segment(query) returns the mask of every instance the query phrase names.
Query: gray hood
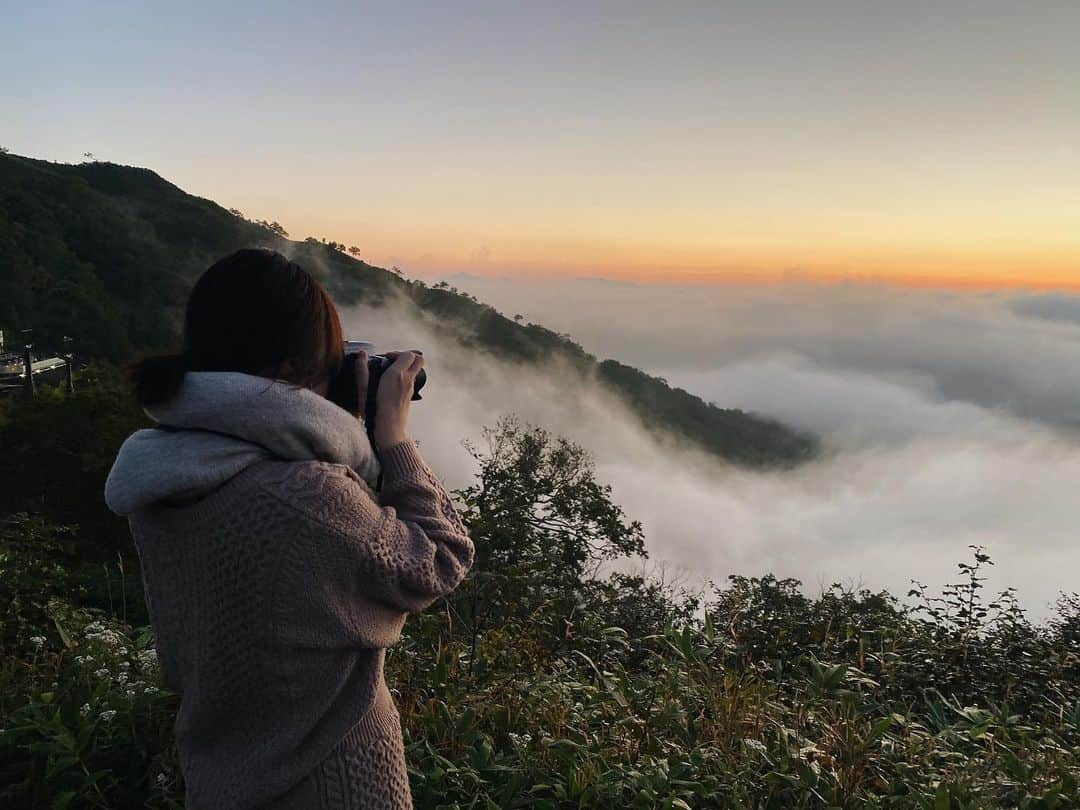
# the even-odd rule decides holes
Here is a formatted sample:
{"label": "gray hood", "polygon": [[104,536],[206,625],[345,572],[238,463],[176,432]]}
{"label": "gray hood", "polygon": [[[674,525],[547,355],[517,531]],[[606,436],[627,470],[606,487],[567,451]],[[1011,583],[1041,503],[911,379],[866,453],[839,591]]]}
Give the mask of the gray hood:
{"label": "gray hood", "polygon": [[361,421],[315,392],[282,381],[233,372],[187,372],[178,394],[166,403],[145,410],[158,426],[134,432],[123,444],[106,481],[105,500],[110,510],[124,517],[165,498],[183,500],[204,497],[250,465],[264,459],[319,460],[347,465],[374,487],[380,468]]}

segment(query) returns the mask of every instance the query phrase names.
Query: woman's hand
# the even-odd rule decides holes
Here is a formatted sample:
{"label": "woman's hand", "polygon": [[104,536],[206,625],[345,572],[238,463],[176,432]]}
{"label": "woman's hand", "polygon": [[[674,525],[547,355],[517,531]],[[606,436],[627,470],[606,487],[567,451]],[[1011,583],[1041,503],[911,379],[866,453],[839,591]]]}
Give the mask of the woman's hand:
{"label": "woman's hand", "polygon": [[[410,402],[413,396],[415,379],[423,366],[424,358],[419,350],[398,352],[387,352],[386,357],[394,362],[383,371],[376,394],[376,410],[374,442],[377,449],[390,447],[407,439],[407,421]],[[367,380],[366,354],[364,354],[364,382],[363,391],[366,392]]]}

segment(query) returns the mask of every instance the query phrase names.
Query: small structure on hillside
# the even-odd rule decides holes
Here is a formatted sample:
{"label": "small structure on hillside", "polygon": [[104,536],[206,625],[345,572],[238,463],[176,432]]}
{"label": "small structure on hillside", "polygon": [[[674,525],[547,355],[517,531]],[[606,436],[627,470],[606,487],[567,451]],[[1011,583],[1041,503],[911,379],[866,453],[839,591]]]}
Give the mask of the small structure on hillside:
{"label": "small structure on hillside", "polygon": [[70,350],[70,338],[65,338],[68,350],[61,356],[42,356],[34,352],[33,345],[29,338],[30,330],[24,330],[27,338],[20,351],[11,350],[5,343],[4,331],[0,330],[0,396],[24,393],[28,396],[34,396],[38,382],[58,383],[65,379],[70,391],[73,387],[72,368],[73,356]]}

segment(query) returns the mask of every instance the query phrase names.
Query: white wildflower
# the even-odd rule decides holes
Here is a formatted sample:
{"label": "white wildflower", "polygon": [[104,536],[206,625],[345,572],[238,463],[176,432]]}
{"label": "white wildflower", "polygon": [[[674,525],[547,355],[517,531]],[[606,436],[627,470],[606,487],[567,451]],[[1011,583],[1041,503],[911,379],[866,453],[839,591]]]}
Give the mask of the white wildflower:
{"label": "white wildflower", "polygon": [[38,650],[42,649],[45,643],[46,639],[41,636],[34,636],[29,639],[30,644],[36,649]]}
{"label": "white wildflower", "polygon": [[122,640],[119,634],[110,629],[111,630],[106,630],[98,636],[102,642],[111,647],[116,647],[122,645]]}
{"label": "white wildflower", "polygon": [[110,648],[115,648],[123,645],[124,639],[114,630],[110,628],[103,628],[99,624],[86,627],[86,641],[94,642],[98,642]]}
{"label": "white wildflower", "polygon": [[88,715],[91,709],[90,705],[86,702],[79,710],[80,715],[84,717]]}
{"label": "white wildflower", "polygon": [[136,654],[137,663],[139,668],[144,671],[149,670],[157,666],[158,660],[156,650],[152,649],[147,649],[141,651]]}
{"label": "white wildflower", "polygon": [[128,674],[125,672],[120,672],[117,676],[117,681],[122,685],[126,684],[128,680]]}
{"label": "white wildflower", "polygon": [[156,778],[156,782],[160,785],[165,785],[167,781],[167,778],[164,772],[159,772]]}
{"label": "white wildflower", "polygon": [[130,663],[126,661],[121,661],[118,666],[122,669],[126,669],[130,668]]}
{"label": "white wildflower", "polygon": [[107,668],[100,668],[94,672],[95,677],[102,678],[108,677],[110,673]]}
{"label": "white wildflower", "polygon": [[106,722],[111,721],[117,714],[117,710],[106,710],[100,713],[100,719]]}
{"label": "white wildflower", "polygon": [[144,690],[144,694],[149,695],[153,695],[158,693],[162,690],[154,686],[146,686]]}

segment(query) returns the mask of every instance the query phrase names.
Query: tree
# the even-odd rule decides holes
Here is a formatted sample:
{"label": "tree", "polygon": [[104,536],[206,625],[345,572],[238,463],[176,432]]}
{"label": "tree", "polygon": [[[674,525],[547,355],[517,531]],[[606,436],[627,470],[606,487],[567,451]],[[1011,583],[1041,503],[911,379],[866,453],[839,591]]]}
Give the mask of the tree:
{"label": "tree", "polygon": [[517,323],[521,323],[524,317],[520,314],[516,314],[513,316],[513,320]]}
{"label": "tree", "polygon": [[361,251],[358,246],[353,245],[348,248],[348,253],[356,258],[360,258]]}
{"label": "tree", "polygon": [[494,616],[532,616],[543,606],[554,623],[550,637],[558,644],[566,639],[579,603],[603,562],[630,556],[647,557],[641,523],[627,520],[621,507],[611,500],[611,487],[597,482],[592,458],[581,446],[536,426],[523,424],[511,415],[483,431],[484,448],[466,442],[466,447],[480,466],[478,483],[456,493],[464,503],[463,516],[478,549],[475,564],[466,585],[450,601],[459,617],[469,625],[473,645]]}
{"label": "tree", "polygon": [[10,151],[10,149],[6,147],[2,146],[0,146],[0,154],[8,154]]}
{"label": "tree", "polygon": [[256,220],[255,224],[275,234],[284,238],[288,238],[288,233],[281,224],[276,221],[272,222],[265,220]]}
{"label": "tree", "polygon": [[95,157],[93,153],[91,152],[84,152],[82,156],[88,160],[86,161],[94,161]]}
{"label": "tree", "polygon": [[461,491],[471,529],[479,535],[477,567],[495,570],[524,564],[553,573],[556,578],[575,585],[594,575],[602,562],[626,556],[646,556],[641,523],[627,520],[621,507],[611,501],[611,487],[596,481],[593,459],[583,447],[534,425],[523,424],[512,415],[483,430],[484,448],[466,442],[467,449],[480,465],[479,483]]}
{"label": "tree", "polygon": [[245,218],[243,214],[239,209],[235,208],[230,208],[226,210],[234,216],[241,219]]}

